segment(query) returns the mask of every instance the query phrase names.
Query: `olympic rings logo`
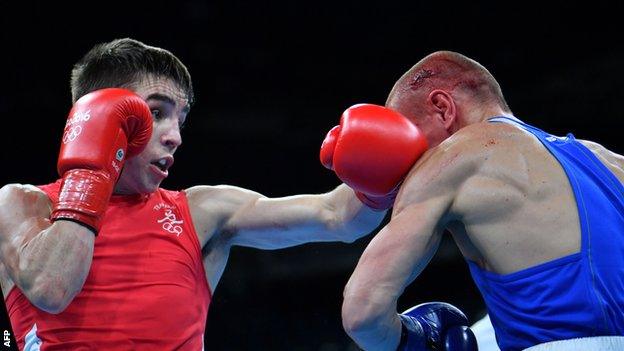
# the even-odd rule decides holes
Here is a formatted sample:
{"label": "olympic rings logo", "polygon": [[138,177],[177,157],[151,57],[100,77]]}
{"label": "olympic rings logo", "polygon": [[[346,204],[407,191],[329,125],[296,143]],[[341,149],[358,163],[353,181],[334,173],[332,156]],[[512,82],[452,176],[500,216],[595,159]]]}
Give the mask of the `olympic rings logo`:
{"label": "olympic rings logo", "polygon": [[[166,222],[164,223],[163,224],[163,229],[173,234],[176,234],[176,236],[179,236],[183,231],[182,227],[181,227],[177,225],[173,225],[172,222]],[[177,223],[181,223],[183,222],[179,222]]]}
{"label": "olympic rings logo", "polygon": [[87,122],[91,118],[90,114],[90,110],[83,112],[79,111],[74,113],[71,118],[68,119],[66,123],[66,129],[63,136],[63,145],[73,141],[81,134],[82,130],[81,122]]}
{"label": "olympic rings logo", "polygon": [[64,144],[66,144],[73,141],[80,135],[82,131],[82,127],[79,125],[74,125],[65,131],[64,135],[62,140]]}

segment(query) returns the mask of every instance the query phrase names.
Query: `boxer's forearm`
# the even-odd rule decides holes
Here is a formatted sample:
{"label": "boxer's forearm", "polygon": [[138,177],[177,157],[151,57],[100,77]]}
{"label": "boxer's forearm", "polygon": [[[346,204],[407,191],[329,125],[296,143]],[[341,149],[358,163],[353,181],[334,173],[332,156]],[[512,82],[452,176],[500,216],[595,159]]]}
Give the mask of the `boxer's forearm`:
{"label": "boxer's forearm", "polygon": [[82,225],[68,221],[59,220],[50,226],[42,230],[33,225],[29,228],[25,228],[25,237],[33,235],[31,239],[16,248],[11,271],[13,280],[35,306],[50,313],[58,313],[65,309],[82,287],[85,281],[91,265],[95,237],[91,231]]}
{"label": "boxer's forearm", "polygon": [[370,233],[376,229],[385,217],[386,211],[375,211],[363,204],[355,195],[354,191],[346,185],[342,184],[331,192],[327,194],[327,198],[326,202],[335,214],[336,220],[332,229],[337,232],[341,240],[347,242],[351,242]]}

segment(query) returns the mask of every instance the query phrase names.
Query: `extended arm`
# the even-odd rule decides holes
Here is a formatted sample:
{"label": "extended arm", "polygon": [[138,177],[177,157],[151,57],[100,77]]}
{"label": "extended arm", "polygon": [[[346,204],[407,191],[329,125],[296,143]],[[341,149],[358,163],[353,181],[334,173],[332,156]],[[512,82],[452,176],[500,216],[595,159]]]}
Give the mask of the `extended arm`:
{"label": "extended arm", "polygon": [[[385,215],[386,211],[374,211],[362,204],[351,189],[344,184],[327,193],[316,195],[299,195],[280,198],[268,198],[255,192],[235,187],[227,186],[210,187],[206,186],[196,187],[187,190],[191,207],[195,209],[194,221],[200,230],[199,236],[211,237],[202,233],[213,231],[226,237],[229,244],[268,249],[277,249],[310,242],[333,241],[351,242],[373,231],[380,223]],[[212,223],[206,218],[214,218],[216,213],[222,219],[216,227],[205,227],[200,223]]]}
{"label": "extended arm", "polygon": [[[419,130],[400,114],[380,106],[368,104],[360,104],[347,109],[342,115],[340,125],[330,130],[322,144],[320,152],[321,163],[328,168],[334,170],[339,178],[355,190],[343,185],[330,192],[319,195],[302,195],[271,199],[250,191],[231,187],[222,187],[218,189],[203,186],[187,190],[194,215],[194,221],[204,245],[212,235],[206,233],[223,232],[229,239],[226,243],[269,249],[280,248],[315,241],[341,241],[350,242],[374,230],[384,217],[386,210],[392,206],[403,178],[415,161],[426,149],[426,140]],[[216,227],[202,224],[212,222],[204,218],[216,217],[224,224]]]}

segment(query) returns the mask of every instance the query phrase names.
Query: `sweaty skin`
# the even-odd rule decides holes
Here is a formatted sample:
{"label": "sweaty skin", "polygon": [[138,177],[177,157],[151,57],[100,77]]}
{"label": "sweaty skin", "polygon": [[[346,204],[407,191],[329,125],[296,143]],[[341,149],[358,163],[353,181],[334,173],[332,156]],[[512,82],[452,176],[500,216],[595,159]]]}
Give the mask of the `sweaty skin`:
{"label": "sweaty skin", "polygon": [[[486,270],[501,274],[511,273],[580,251],[580,229],[575,199],[566,176],[560,165],[535,137],[509,124],[480,122],[461,129],[436,147],[428,151],[410,172],[397,198],[391,221],[371,242],[362,256],[344,292],[343,316],[350,316],[345,327],[366,331],[365,323],[373,323],[369,316],[376,314],[378,323],[395,326],[387,329],[397,333],[380,338],[397,348],[400,326],[396,313],[384,313],[386,306],[393,306],[396,312],[396,299],[426,266],[438,247],[444,230],[449,231],[466,259],[473,261]],[[624,158],[595,143],[581,140],[622,182],[624,179]],[[385,343],[370,349],[384,350]]]}
{"label": "sweaty skin", "polygon": [[[488,122],[490,118],[500,116],[515,119],[502,93],[500,85],[488,70],[473,59],[453,51],[436,51],[426,56],[409,69],[395,82],[385,106],[402,114],[416,125],[426,137],[430,148],[411,170],[400,189],[390,221],[369,244],[345,288],[342,315],[344,329],[363,350],[396,350],[400,340],[401,323],[397,313],[397,301],[405,289],[422,271],[436,251],[444,232],[450,232],[464,257],[486,271],[501,275],[508,274],[579,252],[581,237],[576,199],[564,170],[559,163],[534,135],[510,123]],[[620,180],[624,180],[624,158],[595,143],[578,140],[589,148]]]}
{"label": "sweaty skin", "polygon": [[[343,316],[349,316],[344,326],[348,330],[358,330],[362,339],[367,339],[366,333],[370,333],[372,342],[367,349],[391,350],[398,345],[400,326],[395,310],[397,298],[425,267],[437,249],[444,231],[449,231],[466,259],[473,261],[486,270],[501,274],[510,273],[580,251],[580,229],[575,198],[563,169],[551,154],[534,136],[513,125],[481,121],[462,128],[423,156],[408,175],[397,198],[391,221],[371,242],[363,254],[344,292]],[[582,141],[622,182],[624,179],[624,158],[593,142]],[[374,325],[386,325],[391,334],[385,335],[376,334]]]}

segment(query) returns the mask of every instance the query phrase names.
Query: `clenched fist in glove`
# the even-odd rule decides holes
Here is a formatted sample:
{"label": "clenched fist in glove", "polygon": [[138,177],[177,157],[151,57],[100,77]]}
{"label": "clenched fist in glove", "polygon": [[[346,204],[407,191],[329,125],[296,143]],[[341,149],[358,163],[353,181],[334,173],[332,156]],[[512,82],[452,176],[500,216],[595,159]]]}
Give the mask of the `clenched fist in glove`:
{"label": "clenched fist in glove", "polygon": [[76,221],[92,229],[96,235],[99,230],[101,220],[116,182],[126,159],[141,152],[149,141],[152,130],[152,119],[149,107],[143,99],[131,91],[125,89],[109,88],[92,92],[77,100],[69,114],[65,128],[57,164],[58,172],[62,179],[58,202],[54,203],[51,219],[55,221],[61,219]]}
{"label": "clenched fist in glove", "polygon": [[370,104],[358,104],[347,109],[342,115],[339,125],[329,131],[321,147],[320,154],[321,163],[327,168],[334,170],[339,179],[352,188],[363,203],[376,210],[384,210],[392,207],[402,181],[418,158],[427,150],[427,142],[422,132],[405,117],[397,112],[382,106]]}

